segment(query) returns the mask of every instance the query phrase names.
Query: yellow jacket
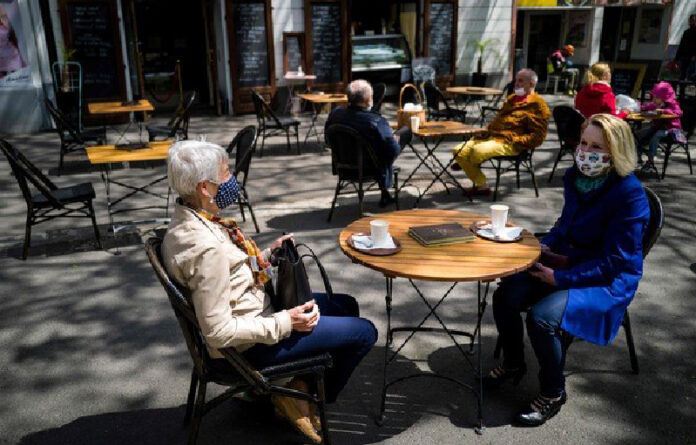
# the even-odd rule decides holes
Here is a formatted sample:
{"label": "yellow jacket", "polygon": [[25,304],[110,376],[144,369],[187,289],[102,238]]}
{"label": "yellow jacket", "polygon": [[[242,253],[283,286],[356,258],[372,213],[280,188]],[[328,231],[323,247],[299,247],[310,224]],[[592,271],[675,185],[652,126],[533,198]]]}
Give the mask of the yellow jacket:
{"label": "yellow jacket", "polygon": [[515,95],[508,96],[499,112],[488,126],[489,135],[485,139],[493,139],[505,142],[512,145],[518,153],[523,150],[535,148],[542,144],[546,137],[550,115],[550,111],[544,100],[537,93],[533,92],[522,102],[513,102]]}

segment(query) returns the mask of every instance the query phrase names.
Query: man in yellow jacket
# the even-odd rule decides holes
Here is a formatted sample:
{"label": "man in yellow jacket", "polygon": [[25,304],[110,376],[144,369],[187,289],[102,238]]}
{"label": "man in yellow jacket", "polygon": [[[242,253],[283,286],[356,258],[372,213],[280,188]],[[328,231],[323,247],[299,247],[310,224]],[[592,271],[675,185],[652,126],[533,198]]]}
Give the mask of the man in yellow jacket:
{"label": "man in yellow jacket", "polygon": [[456,156],[456,163],[451,167],[455,170],[463,170],[466,175],[473,183],[472,193],[482,195],[489,194],[491,189],[486,186],[486,178],[479,165],[492,157],[517,155],[524,150],[532,149],[542,144],[547,134],[550,111],[544,100],[534,90],[538,80],[537,74],[532,69],[521,69],[515,77],[515,94],[508,96],[500,111],[489,125],[486,132],[454,148],[453,152]]}

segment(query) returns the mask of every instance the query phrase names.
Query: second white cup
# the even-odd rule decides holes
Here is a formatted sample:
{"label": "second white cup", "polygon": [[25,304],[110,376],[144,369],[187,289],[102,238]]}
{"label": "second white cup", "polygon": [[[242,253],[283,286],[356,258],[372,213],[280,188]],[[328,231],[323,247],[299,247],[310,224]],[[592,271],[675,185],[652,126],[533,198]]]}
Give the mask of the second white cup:
{"label": "second white cup", "polygon": [[491,213],[491,219],[492,231],[494,235],[499,236],[502,234],[507,222],[509,207],[505,205],[498,204],[490,205]]}
{"label": "second white cup", "polygon": [[371,236],[372,241],[374,247],[384,246],[389,240],[389,222],[385,220],[373,220],[370,222]]}
{"label": "second white cup", "polygon": [[420,123],[420,117],[418,116],[411,116],[410,119],[411,127],[411,131],[414,133],[418,132]]}

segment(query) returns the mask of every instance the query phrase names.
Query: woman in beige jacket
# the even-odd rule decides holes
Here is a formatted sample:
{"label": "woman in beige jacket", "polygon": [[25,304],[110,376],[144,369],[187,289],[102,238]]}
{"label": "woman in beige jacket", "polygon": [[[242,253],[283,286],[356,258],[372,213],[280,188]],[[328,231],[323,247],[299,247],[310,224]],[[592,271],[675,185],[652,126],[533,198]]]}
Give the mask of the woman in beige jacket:
{"label": "woman in beige jacket", "polygon": [[[333,402],[357,365],[373,346],[378,333],[370,321],[358,317],[358,303],[348,295],[334,294],[330,302],[325,294],[314,294],[315,299],[301,306],[277,312],[272,308],[269,297],[264,291],[264,285],[272,275],[273,253],[289,235],[280,238],[262,252],[250,238],[246,238],[232,219],[217,216],[222,209],[236,202],[239,190],[235,177],[230,173],[227,152],[218,145],[197,141],[180,141],[169,149],[168,172],[170,186],[179,194],[171,223],[164,238],[162,250],[166,269],[177,282],[191,291],[193,305],[210,356],[215,366],[223,368],[230,366],[218,350],[233,347],[259,368],[324,352],[332,353],[333,366],[326,374],[326,398],[329,403]],[[277,396],[273,401],[276,407],[276,413],[290,420],[293,425],[315,443],[322,442],[317,432],[322,427],[308,402]],[[289,384],[294,388],[307,391],[307,383],[296,379]]]}

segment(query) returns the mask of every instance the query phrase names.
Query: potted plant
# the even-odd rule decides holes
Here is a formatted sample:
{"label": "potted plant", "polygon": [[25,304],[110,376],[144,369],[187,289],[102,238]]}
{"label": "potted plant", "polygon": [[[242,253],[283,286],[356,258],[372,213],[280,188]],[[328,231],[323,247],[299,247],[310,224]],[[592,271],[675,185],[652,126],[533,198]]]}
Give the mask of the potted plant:
{"label": "potted plant", "polygon": [[472,85],[475,86],[482,87],[486,86],[488,74],[483,72],[483,61],[484,53],[489,46],[494,43],[497,43],[499,40],[495,38],[480,40],[474,40],[473,43],[476,47],[476,50],[478,54],[477,67],[477,71],[472,74]]}

